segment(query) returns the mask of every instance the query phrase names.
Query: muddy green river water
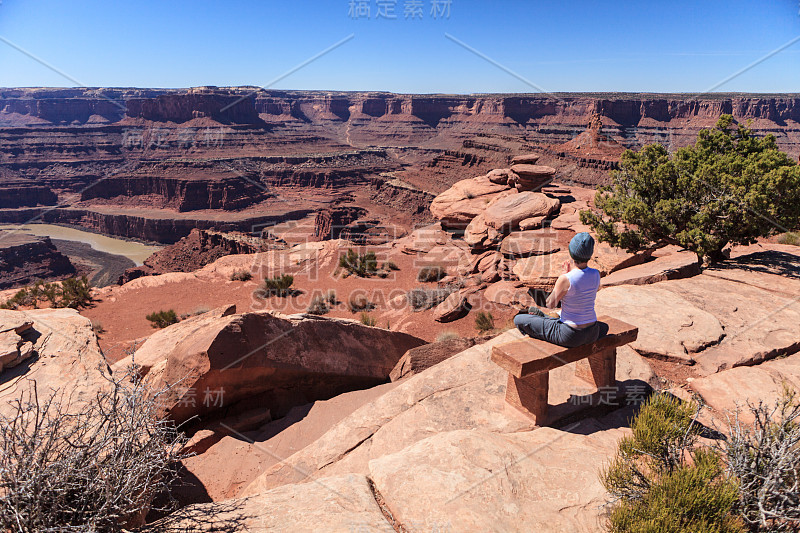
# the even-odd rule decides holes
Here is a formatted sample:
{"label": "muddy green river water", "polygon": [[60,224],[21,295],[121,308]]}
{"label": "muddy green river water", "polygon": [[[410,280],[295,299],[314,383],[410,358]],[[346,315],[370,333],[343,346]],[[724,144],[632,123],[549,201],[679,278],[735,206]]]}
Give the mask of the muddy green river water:
{"label": "muddy green river water", "polygon": [[126,257],[132,260],[137,266],[141,265],[146,258],[154,252],[160,250],[161,246],[154,246],[102,235],[64,226],[36,223],[38,224],[14,225],[0,225],[0,230],[11,230],[20,229],[27,233],[39,236],[48,236],[57,239],[87,243],[94,249],[98,251]]}

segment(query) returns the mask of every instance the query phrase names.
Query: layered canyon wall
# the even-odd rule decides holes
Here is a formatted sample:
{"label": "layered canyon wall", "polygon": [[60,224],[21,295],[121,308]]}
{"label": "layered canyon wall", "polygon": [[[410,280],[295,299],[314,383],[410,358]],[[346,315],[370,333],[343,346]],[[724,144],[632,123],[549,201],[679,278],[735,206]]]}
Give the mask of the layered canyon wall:
{"label": "layered canyon wall", "polygon": [[[761,135],[774,134],[780,147],[795,158],[800,154],[800,95],[709,94],[700,96],[643,94],[473,95],[404,95],[381,92],[271,91],[249,87],[186,89],[97,88],[93,89],[0,89],[0,222],[25,222],[31,219],[76,225],[109,234],[173,244],[194,228],[247,231],[255,227],[316,215],[321,226],[330,225],[331,208],[366,209],[368,213],[350,222],[357,232],[375,222],[401,221],[405,227],[426,222],[429,199],[457,181],[507,165],[513,154],[538,150],[559,170],[558,179],[588,184],[603,183],[621,151],[657,141],[675,148],[693,143],[699,130],[713,126],[721,114],[729,113]],[[602,123],[591,153],[582,152],[581,136],[595,119]]]}

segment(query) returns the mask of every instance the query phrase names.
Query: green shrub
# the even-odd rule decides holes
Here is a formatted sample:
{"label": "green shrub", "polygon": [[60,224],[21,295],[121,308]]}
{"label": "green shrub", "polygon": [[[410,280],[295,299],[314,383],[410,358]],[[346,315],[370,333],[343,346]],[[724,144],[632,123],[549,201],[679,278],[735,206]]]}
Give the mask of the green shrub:
{"label": "green shrub", "polygon": [[493,330],[495,327],[494,323],[494,319],[491,313],[481,311],[476,314],[475,321],[475,326],[477,330],[484,333]]}
{"label": "green shrub", "polygon": [[778,238],[778,243],[783,244],[789,245],[800,246],[800,233],[794,232],[788,232],[781,234]]}
{"label": "green shrub", "polygon": [[9,309],[16,309],[21,306],[27,306],[38,307],[39,302],[46,301],[54,308],[60,308],[67,307],[74,308],[87,307],[91,302],[91,285],[86,276],[78,278],[69,278],[60,282],[45,283],[41,279],[31,286],[20,289],[14,296],[2,304],[0,308]]}
{"label": "green shrub", "polygon": [[18,291],[10,298],[3,303],[0,308],[5,309],[16,309],[20,306],[33,306],[35,307],[38,301],[32,298],[28,288],[23,288]]}
{"label": "green shrub", "polygon": [[374,327],[376,324],[376,319],[368,314],[366,311],[362,311],[360,315],[360,319],[361,323],[367,326]]}
{"label": "green shrub", "polygon": [[285,297],[293,294],[293,290],[291,289],[294,279],[293,275],[284,274],[270,278],[265,278],[264,282],[263,291],[266,295],[276,295],[281,297]]}
{"label": "green shrub", "polygon": [[91,301],[91,286],[86,276],[79,278],[69,278],[61,282],[60,307],[78,308],[87,306]]}
{"label": "green shrub", "polygon": [[427,266],[420,269],[417,277],[418,281],[423,282],[435,282],[440,280],[446,276],[446,272],[444,268],[440,266]]}
{"label": "green shrub", "polygon": [[684,464],[652,481],[641,498],[624,502],[614,507],[609,516],[609,524],[611,532],[620,533],[742,533],[746,531],[739,519],[730,512],[738,497],[737,484],[726,478],[719,457],[708,449],[699,449],[693,455],[693,465]]}
{"label": "green shrub", "polygon": [[339,303],[336,292],[335,290],[329,290],[325,298],[330,306],[335,306]]}
{"label": "green shrub", "polygon": [[638,152],[626,151],[621,155],[620,170],[612,173],[612,186],[599,188],[594,200],[599,212],[585,211],[579,216],[582,222],[591,226],[601,240],[632,252],[671,244],[684,247],[695,252],[699,262],[724,259],[723,249],[728,245],[753,244],[757,238],[771,235],[780,227],[798,227],[800,223],[800,166],[778,148],[773,135],[758,137],[741,124],[734,129],[732,115],[722,115],[714,129],[701,131],[695,144],[670,153],[660,144],[647,145]]}
{"label": "green shrub", "polygon": [[431,309],[446,299],[454,290],[451,288],[428,289],[424,288],[416,288],[410,290],[406,293],[406,297],[409,304],[416,311]]}
{"label": "green shrub", "polygon": [[374,309],[375,305],[365,294],[352,294],[348,302],[348,306],[351,312],[355,313],[359,311],[368,311]]}
{"label": "green shrub", "polygon": [[378,268],[377,258],[374,252],[367,252],[360,254],[349,248],[345,255],[341,256],[339,260],[339,267],[344,268],[348,275],[356,275],[360,277],[368,277],[376,273]]}
{"label": "green shrub", "polygon": [[309,305],[307,309],[307,313],[315,315],[322,315],[327,314],[330,310],[328,300],[324,297],[318,296],[313,299]]}
{"label": "green shrub", "polygon": [[657,393],[650,396],[631,423],[632,434],[620,441],[617,455],[601,474],[601,480],[608,491],[615,499],[609,515],[609,529],[616,533],[653,532],[680,533],[699,532],[704,533],[745,532],[741,522],[731,511],[739,495],[736,482],[726,475],[718,455],[706,447],[695,448],[700,428],[695,421],[698,411],[693,405],[685,403],[665,393]]}
{"label": "green shrub", "polygon": [[252,279],[252,274],[250,271],[242,269],[243,270],[236,270],[231,274],[230,279],[232,281],[248,281]]}
{"label": "green shrub", "polygon": [[171,309],[166,311],[162,310],[148,314],[145,318],[152,323],[150,325],[154,328],[164,328],[168,326],[179,322],[179,319],[174,310]]}

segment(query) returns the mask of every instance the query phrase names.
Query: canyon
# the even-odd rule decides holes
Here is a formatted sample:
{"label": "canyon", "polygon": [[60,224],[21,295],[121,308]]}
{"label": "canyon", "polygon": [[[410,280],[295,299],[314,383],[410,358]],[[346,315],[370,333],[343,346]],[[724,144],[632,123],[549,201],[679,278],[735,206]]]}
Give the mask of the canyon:
{"label": "canyon", "polygon": [[[165,244],[139,266],[125,270],[117,283],[91,289],[91,301],[79,309],[17,309],[0,311],[0,408],[34,388],[66,390],[78,400],[95,398],[113,379],[130,380],[132,371],[154,390],[165,390],[157,415],[179,423],[187,435],[173,514],[153,507],[140,531],[299,530],[311,523],[332,531],[602,531],[609,495],[600,481],[600,471],[613,457],[639,405],[654,389],[702,401],[715,429],[738,401],[775,400],[784,384],[800,385],[800,248],[763,239],[753,245],[732,247],[728,259],[701,269],[695,254],[674,246],[633,254],[598,241],[589,264],[602,273],[596,311],[638,327],[639,336],[615,355],[616,386],[600,392],[577,376],[575,363],[553,370],[545,397],[553,417],[543,424],[507,405],[508,374],[490,358],[496,346],[522,339],[512,320],[552,289],[575,233],[592,230],[581,222],[579,213],[594,206],[595,186],[606,181],[624,148],[638,146],[619,133],[621,125],[585,101],[586,115],[527,117],[514,133],[502,97],[486,98],[472,120],[441,111],[466,105],[461,97],[382,97],[359,94],[243,98],[245,90],[205,89],[177,93],[132,91],[124,114],[96,92],[92,104],[7,106],[4,118],[17,124],[0,129],[6,147],[16,130],[18,151],[2,152],[3,183],[18,191],[15,207],[0,208],[0,220],[51,222]],[[777,130],[782,147],[796,156],[797,123],[781,99],[782,127],[762,123],[759,134]],[[349,273],[340,258],[350,249],[375,253],[376,272]],[[55,250],[47,237],[7,239],[9,250]],[[691,129],[716,119],[694,116],[692,124],[669,134],[676,143],[688,142]],[[290,276],[291,290],[270,293],[262,280]],[[178,321],[159,329],[147,315],[169,309]],[[120,147],[97,149],[116,127]],[[188,127],[197,129],[183,147],[179,137]],[[28,262],[15,270],[45,276]],[[207,127],[213,140],[201,146]],[[0,302],[14,294],[0,290]]]}
{"label": "canyon", "polygon": [[[512,154],[534,151],[542,154],[542,163],[557,168],[560,181],[594,185],[605,182],[623,150],[657,142],[676,148],[693,142],[699,129],[713,126],[722,113],[729,113],[761,135],[774,134],[781,149],[796,157],[800,154],[800,95],[701,94],[409,95],[376,92],[283,91],[246,87],[200,87],[189,89],[89,88],[0,88],[0,222],[15,223],[34,221],[73,225],[107,234],[167,244],[176,242],[195,228],[251,232],[284,222],[318,219],[323,226],[330,223],[330,213],[364,213],[347,224],[372,228],[375,220],[390,221],[403,232],[431,220],[426,210],[431,198],[456,182],[508,164]],[[330,234],[330,228],[309,229],[309,235]]]}

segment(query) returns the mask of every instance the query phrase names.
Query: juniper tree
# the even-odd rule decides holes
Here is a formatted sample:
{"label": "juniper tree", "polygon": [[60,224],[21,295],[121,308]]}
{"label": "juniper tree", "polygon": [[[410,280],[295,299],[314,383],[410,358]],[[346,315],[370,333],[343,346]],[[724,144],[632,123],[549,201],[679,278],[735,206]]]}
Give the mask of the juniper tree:
{"label": "juniper tree", "polygon": [[778,148],[774,136],[756,137],[742,124],[735,125],[732,115],[723,115],[713,129],[701,131],[695,144],[670,153],[664,146],[657,144],[647,145],[638,152],[626,151],[621,156],[620,169],[612,174],[612,185],[600,188],[595,196],[596,211],[581,212],[581,222],[592,226],[599,239],[632,252],[672,244],[695,251],[699,262],[721,260],[725,246],[736,244],[753,244],[757,238],[797,227],[800,222],[800,167]]}

